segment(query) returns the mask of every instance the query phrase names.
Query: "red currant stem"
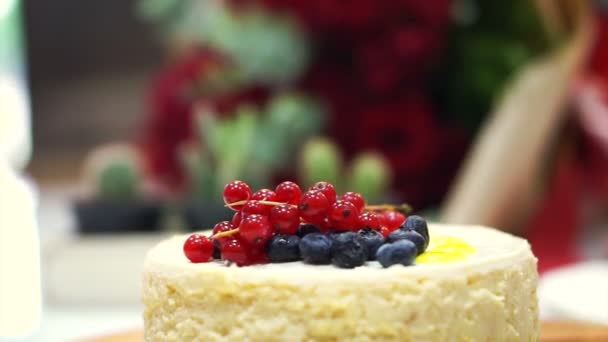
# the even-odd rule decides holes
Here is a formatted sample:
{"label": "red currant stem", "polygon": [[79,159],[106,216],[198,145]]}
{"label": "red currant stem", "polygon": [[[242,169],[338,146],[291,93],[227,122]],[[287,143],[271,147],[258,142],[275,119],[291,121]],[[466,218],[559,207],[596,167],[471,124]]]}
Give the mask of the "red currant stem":
{"label": "red currant stem", "polygon": [[[283,202],[267,201],[263,200],[259,200],[256,202],[258,202],[265,205],[271,205],[275,206],[282,205],[288,205],[292,207],[297,208],[297,205],[285,203]],[[248,200],[241,200],[243,201],[232,202],[234,203],[225,204],[225,207],[229,207],[247,204]]]}
{"label": "red currant stem", "polygon": [[212,239],[216,239],[230,236],[235,234],[239,232],[239,228],[234,228],[236,229],[233,229],[215,234],[216,235],[211,236]]}
{"label": "red currant stem", "polygon": [[413,210],[411,206],[407,204],[400,204],[396,205],[390,204],[380,204],[378,205],[369,205],[365,206],[365,209],[373,211],[377,211],[390,210],[398,211],[404,214],[408,214],[412,212]]}

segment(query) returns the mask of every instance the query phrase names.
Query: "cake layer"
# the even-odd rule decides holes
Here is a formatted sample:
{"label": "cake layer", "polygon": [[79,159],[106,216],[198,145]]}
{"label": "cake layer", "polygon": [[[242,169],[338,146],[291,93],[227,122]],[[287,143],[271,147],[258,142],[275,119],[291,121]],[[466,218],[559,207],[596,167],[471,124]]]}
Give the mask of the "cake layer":
{"label": "cake layer", "polygon": [[374,261],[354,269],[341,269],[330,265],[320,266],[298,262],[241,267],[225,266],[221,261],[193,265],[183,255],[182,246],[187,236],[178,236],[163,242],[149,252],[145,263],[143,297],[146,341],[339,341],[486,340],[525,341],[538,339],[538,315],[536,293],[537,278],[536,261],[526,241],[488,228],[439,225],[430,225],[431,242],[445,236],[458,237],[476,250],[465,260],[451,263],[423,264],[407,267],[399,265],[384,269]]}

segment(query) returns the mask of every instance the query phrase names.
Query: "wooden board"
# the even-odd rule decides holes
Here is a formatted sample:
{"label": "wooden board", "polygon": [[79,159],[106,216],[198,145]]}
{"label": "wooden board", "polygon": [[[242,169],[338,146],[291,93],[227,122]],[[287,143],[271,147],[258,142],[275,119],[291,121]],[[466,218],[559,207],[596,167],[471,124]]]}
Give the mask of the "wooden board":
{"label": "wooden board", "polygon": [[[601,342],[608,341],[608,326],[593,325],[570,322],[547,321],[542,323],[541,330],[541,341],[544,342]],[[136,342],[143,341],[143,332],[140,330],[109,336],[96,338],[84,342]]]}

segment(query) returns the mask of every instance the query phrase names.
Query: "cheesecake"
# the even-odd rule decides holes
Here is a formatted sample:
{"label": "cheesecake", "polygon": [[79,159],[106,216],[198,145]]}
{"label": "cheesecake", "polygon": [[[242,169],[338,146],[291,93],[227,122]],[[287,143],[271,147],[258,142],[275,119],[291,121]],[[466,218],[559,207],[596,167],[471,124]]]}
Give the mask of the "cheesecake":
{"label": "cheesecake", "polygon": [[187,236],[176,236],[160,243],[148,252],[145,261],[143,281],[144,324],[145,341],[456,341],[537,341],[539,337],[539,316],[536,290],[538,280],[537,261],[526,240],[487,227],[431,224],[429,228],[430,242],[426,251],[418,256],[412,266],[394,265],[384,269],[377,261],[367,261],[364,265],[353,268],[339,268],[333,265],[311,265],[301,261],[263,264],[239,267],[220,260],[193,264],[184,255],[182,248]]}

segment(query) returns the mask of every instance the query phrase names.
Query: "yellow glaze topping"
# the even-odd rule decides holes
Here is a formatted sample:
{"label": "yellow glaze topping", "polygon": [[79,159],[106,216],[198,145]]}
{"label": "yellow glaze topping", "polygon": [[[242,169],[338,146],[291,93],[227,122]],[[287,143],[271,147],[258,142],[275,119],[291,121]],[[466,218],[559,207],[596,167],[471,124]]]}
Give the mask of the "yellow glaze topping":
{"label": "yellow glaze topping", "polygon": [[427,264],[448,263],[466,260],[472,254],[476,253],[476,249],[472,246],[461,239],[448,236],[432,237],[426,252],[420,255],[416,259],[416,263],[421,264]]}

